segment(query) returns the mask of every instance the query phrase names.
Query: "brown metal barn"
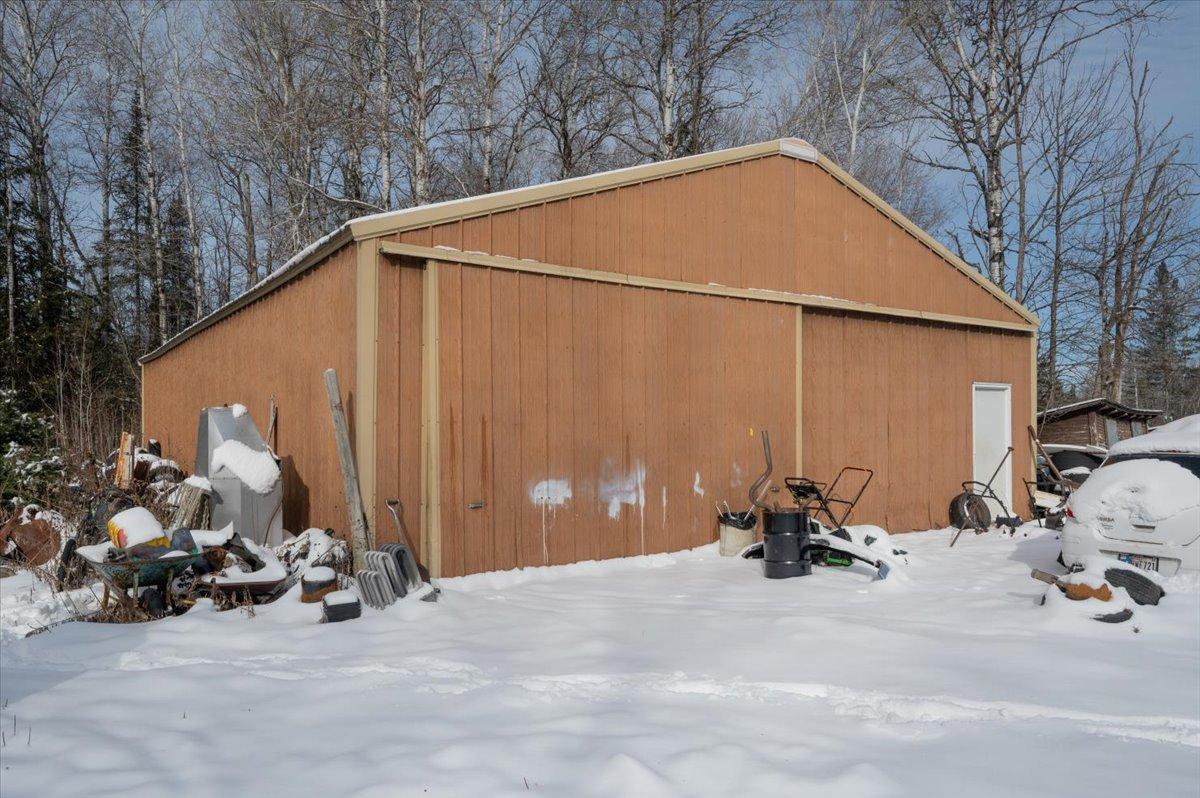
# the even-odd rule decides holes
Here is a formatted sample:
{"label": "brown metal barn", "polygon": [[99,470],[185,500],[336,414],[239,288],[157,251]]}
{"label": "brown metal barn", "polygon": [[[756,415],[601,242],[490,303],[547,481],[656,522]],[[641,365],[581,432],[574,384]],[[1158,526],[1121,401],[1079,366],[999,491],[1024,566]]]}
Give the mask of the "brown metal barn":
{"label": "brown metal barn", "polygon": [[848,463],[877,471],[855,519],[900,531],[945,525],[947,504],[962,480],[991,474],[995,452],[1016,448],[1002,488],[1016,498],[1033,469],[1025,427],[1034,420],[1035,317],[802,140],[784,139],[581,178],[377,215],[350,222],[242,296],[143,358],[143,426],[174,458],[190,463],[200,407],[244,402],[264,427],[271,396],[278,399],[277,450],[285,462],[285,526],[347,526],[322,372],[335,366],[344,388],[366,508],[379,543],[392,536],[383,499],[401,497],[407,526],[433,574],[447,575],[682,549],[715,539],[714,500],[745,506],[747,487],[762,466],[758,430],[773,434],[777,479],[799,472],[823,480]]}

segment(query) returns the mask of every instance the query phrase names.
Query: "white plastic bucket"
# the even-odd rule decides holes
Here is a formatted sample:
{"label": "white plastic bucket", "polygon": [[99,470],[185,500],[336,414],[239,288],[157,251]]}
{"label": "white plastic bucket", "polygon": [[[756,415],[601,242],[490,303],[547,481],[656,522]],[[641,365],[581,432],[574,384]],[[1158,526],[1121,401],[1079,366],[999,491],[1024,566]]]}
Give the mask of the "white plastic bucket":
{"label": "white plastic bucket", "polygon": [[756,534],[756,529],[743,530],[726,524],[719,524],[719,552],[721,556],[736,556],[747,546],[755,542]]}

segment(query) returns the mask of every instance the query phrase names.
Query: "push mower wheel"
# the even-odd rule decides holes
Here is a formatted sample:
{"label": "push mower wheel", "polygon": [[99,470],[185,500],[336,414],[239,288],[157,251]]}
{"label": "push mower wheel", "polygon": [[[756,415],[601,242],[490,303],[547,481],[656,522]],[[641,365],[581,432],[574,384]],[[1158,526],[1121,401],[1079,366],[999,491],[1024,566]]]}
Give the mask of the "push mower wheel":
{"label": "push mower wheel", "polygon": [[990,510],[983,498],[976,494],[969,492],[965,492],[954,497],[949,506],[949,517],[951,525],[958,529],[970,529],[983,530],[989,528],[992,520]]}

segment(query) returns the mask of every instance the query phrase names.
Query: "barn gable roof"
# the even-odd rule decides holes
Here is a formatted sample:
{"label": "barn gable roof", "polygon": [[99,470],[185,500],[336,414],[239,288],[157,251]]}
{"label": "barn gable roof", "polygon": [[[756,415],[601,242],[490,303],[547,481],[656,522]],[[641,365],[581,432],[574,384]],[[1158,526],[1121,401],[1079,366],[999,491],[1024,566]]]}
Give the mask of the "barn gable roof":
{"label": "barn gable roof", "polygon": [[349,220],[331,233],[314,242],[247,291],[179,333],[140,359],[142,363],[155,359],[192,336],[275,289],[319,262],[347,243],[389,235],[413,229],[514,208],[599,192],[624,186],[776,155],[813,163],[924,244],[950,266],[982,288],[1031,325],[1038,325],[1038,318],[1000,288],[805,141],[794,137],[774,140],[520,188],[364,216]]}

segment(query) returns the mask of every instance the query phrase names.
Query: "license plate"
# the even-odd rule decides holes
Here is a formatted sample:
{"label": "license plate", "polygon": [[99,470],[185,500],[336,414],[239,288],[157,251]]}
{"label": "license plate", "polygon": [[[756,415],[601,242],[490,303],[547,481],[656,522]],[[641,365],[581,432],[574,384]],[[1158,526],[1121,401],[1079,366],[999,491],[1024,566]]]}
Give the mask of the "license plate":
{"label": "license plate", "polygon": [[1127,554],[1118,554],[1118,560],[1131,565],[1142,570],[1158,572],[1159,568],[1159,558],[1139,555]]}

